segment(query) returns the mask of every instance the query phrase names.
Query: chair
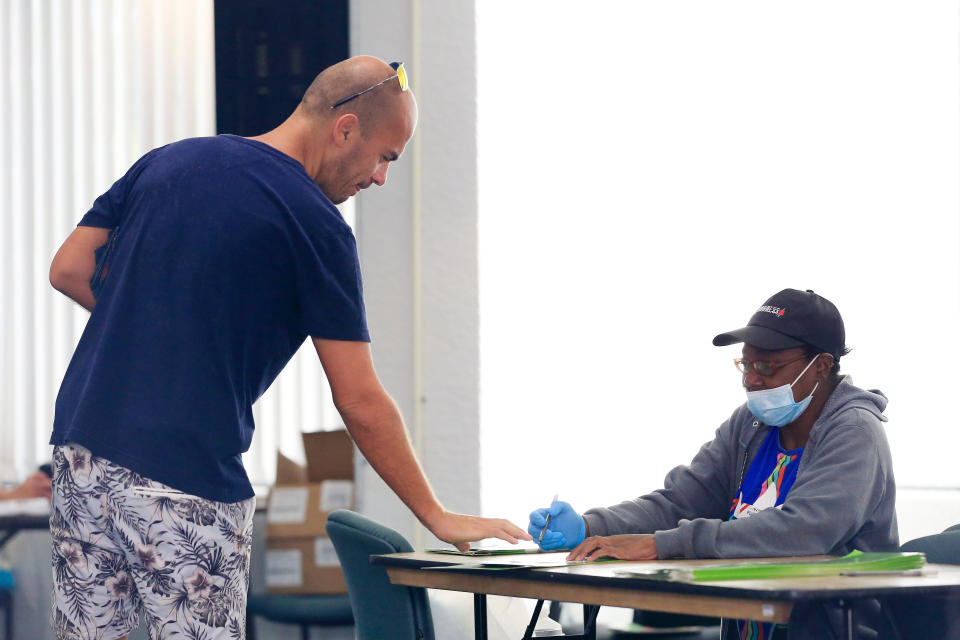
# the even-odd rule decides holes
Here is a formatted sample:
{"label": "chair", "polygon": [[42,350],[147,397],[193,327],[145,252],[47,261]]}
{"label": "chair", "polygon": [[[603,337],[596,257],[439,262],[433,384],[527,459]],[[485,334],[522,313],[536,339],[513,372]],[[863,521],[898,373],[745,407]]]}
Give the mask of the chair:
{"label": "chair", "polygon": [[247,639],[255,640],[254,619],[259,616],[274,622],[300,625],[302,640],[308,640],[310,626],[339,626],[353,624],[353,616],[348,596],[330,595],[283,595],[253,594],[248,596],[247,605]]}
{"label": "chair", "polygon": [[12,573],[6,569],[0,569],[0,606],[3,610],[4,622],[4,640],[13,640],[13,592],[14,582]]}
{"label": "chair", "polygon": [[[900,637],[908,637],[912,640],[928,640],[960,637],[960,606],[949,600],[931,597],[894,598],[885,604],[884,611],[894,628],[901,632]],[[960,565],[960,525],[954,525],[940,533],[919,538],[907,542],[900,546],[900,551],[918,551],[924,553],[928,562],[938,564]],[[909,637],[901,631],[909,630]]]}
{"label": "chair", "polygon": [[342,565],[356,622],[358,640],[435,640],[432,616],[425,588],[404,587],[391,584],[384,568],[370,564],[370,555],[413,551],[412,546],[397,532],[350,510],[338,510],[329,514],[326,529]]}
{"label": "chair", "polygon": [[948,528],[941,533],[918,538],[905,543],[901,547],[901,551],[920,551],[925,553],[928,563],[960,565],[960,525],[955,525]]}

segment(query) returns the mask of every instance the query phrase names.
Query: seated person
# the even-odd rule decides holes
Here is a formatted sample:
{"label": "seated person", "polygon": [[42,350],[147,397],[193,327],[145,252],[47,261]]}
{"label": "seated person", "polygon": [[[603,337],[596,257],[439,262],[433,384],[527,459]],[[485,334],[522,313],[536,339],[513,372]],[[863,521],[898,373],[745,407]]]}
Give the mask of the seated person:
{"label": "seated person", "polygon": [[9,500],[35,498],[41,497],[49,499],[51,496],[51,480],[49,476],[42,471],[38,470],[19,485],[11,489],[0,489],[0,500]]}
{"label": "seated person", "polygon": [[[882,425],[887,398],[879,392],[855,387],[849,376],[839,375],[839,358],[847,353],[843,320],[833,303],[812,292],[786,289],[767,300],[754,314],[746,327],[716,336],[712,344],[722,346],[743,342],[742,357],[735,360],[747,397],[687,466],[677,467],[668,473],[662,489],[611,507],[590,509],[581,516],[563,501],[531,513],[528,531],[545,550],[572,549],[567,559],[574,561],[608,557],[631,560],[797,556],[824,554],[842,555],[856,549],[866,552],[895,551],[898,547],[894,478],[890,451]],[[737,638],[772,638],[772,624],[738,621]]]}

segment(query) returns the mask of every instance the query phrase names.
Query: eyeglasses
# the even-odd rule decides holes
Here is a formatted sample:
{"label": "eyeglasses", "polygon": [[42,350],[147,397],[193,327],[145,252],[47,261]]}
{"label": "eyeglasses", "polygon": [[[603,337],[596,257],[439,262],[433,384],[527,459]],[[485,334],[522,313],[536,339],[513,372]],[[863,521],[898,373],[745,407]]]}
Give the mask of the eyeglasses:
{"label": "eyeglasses", "polygon": [[389,64],[397,73],[372,86],[359,92],[353,94],[334,103],[330,109],[334,109],[386,83],[397,77],[402,92],[406,92],[409,88],[407,75],[402,62],[393,62]]}
{"label": "eyeglasses", "polygon": [[735,358],[734,363],[737,369],[744,375],[749,373],[751,369],[759,375],[764,376],[770,376],[782,367],[807,357],[805,354],[796,358],[783,362],[777,362],[757,360],[750,360],[743,358]]}

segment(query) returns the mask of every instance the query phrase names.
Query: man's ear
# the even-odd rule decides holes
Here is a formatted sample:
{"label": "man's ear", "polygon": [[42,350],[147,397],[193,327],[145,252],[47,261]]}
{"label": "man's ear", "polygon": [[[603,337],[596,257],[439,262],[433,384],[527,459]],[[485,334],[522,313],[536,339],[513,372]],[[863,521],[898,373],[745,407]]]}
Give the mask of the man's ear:
{"label": "man's ear", "polygon": [[817,366],[818,370],[823,375],[819,376],[824,379],[827,377],[835,362],[835,358],[832,354],[822,353],[818,359]]}
{"label": "man's ear", "polygon": [[341,116],[335,121],[333,129],[334,139],[334,145],[342,147],[352,143],[359,138],[359,121],[357,115],[348,113]]}

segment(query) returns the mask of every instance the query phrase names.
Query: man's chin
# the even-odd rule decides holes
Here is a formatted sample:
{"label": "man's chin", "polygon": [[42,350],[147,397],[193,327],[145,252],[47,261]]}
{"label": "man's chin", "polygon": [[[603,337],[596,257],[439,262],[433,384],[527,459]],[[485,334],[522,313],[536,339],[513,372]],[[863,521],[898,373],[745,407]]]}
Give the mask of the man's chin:
{"label": "man's chin", "polygon": [[358,186],[353,186],[347,193],[343,193],[339,194],[335,197],[331,197],[332,202],[337,205],[341,204],[350,198],[356,195],[361,190]]}
{"label": "man's chin", "polygon": [[314,182],[331,202],[336,205],[342,204],[344,202],[353,194],[341,192],[336,194],[332,193],[326,189],[318,182],[314,181]]}

